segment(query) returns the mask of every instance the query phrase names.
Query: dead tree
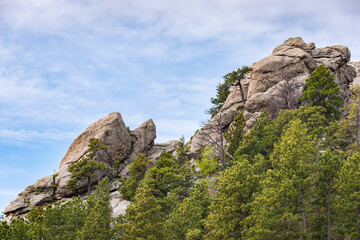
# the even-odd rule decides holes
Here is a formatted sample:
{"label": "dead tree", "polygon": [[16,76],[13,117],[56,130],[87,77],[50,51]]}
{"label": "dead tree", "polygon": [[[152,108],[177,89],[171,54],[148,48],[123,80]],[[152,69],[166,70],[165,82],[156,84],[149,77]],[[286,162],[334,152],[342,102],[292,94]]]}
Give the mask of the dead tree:
{"label": "dead tree", "polygon": [[296,103],[297,103],[298,99],[296,99],[295,93],[297,86],[296,81],[290,78],[289,74],[285,73],[284,75],[283,71],[280,76],[281,80],[275,87],[279,92],[281,97],[285,100],[285,103],[286,109],[290,109],[294,108]]}
{"label": "dead tree", "polygon": [[242,71],[240,71],[240,73],[238,77],[237,76],[237,81],[236,85],[238,85],[240,89],[240,93],[242,98],[243,105],[245,106],[245,99],[243,90],[241,82],[242,77],[243,79],[244,72]]}

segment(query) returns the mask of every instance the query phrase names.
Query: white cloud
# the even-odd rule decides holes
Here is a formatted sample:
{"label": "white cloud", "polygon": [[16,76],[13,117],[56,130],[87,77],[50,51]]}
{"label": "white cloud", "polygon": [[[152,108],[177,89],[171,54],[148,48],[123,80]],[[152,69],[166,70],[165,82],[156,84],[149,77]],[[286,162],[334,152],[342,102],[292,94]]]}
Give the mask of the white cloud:
{"label": "white cloud", "polygon": [[0,129],[0,143],[5,144],[21,145],[29,143],[36,143],[50,141],[55,141],[73,139],[76,137],[76,133],[72,132],[66,132],[58,130],[51,130],[51,129],[45,132],[41,132],[33,130],[22,129],[18,130],[6,129]]}

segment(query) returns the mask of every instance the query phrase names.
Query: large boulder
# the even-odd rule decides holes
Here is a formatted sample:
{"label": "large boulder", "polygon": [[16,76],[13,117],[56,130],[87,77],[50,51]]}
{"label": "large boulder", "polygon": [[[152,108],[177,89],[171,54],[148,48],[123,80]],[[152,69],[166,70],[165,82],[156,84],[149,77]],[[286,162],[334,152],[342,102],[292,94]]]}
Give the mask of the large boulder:
{"label": "large boulder", "polygon": [[130,153],[131,145],[131,137],[129,131],[125,125],[125,124],[120,113],[114,112],[90,125],[87,129],[74,140],[61,162],[59,169],[66,166],[69,162],[77,161],[83,157],[87,153],[88,149],[88,145],[90,138],[95,138],[99,139],[101,143],[108,146],[107,152],[111,158],[116,159],[120,157],[124,158]]}

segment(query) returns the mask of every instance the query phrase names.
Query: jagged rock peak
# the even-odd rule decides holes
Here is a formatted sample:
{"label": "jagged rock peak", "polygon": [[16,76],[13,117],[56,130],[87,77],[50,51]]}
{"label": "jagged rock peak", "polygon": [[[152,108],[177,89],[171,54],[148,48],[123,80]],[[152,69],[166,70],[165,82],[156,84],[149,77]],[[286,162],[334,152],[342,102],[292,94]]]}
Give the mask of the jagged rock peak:
{"label": "jagged rock peak", "polygon": [[[133,162],[138,154],[151,152],[152,156],[155,150],[159,156],[167,149],[162,149],[154,148],[154,140],[156,137],[156,127],[153,121],[150,119],[146,121],[132,132],[125,124],[120,113],[114,112],[92,124],[74,140],[61,162],[58,172],[54,175],[46,176],[38,180],[32,185],[29,186],[14,200],[6,207],[5,213],[10,220],[12,216],[21,215],[30,211],[34,206],[45,205],[57,201],[65,202],[72,199],[70,197],[81,194],[85,197],[86,181],[80,181],[75,190],[70,190],[66,188],[67,181],[70,179],[70,174],[67,170],[69,163],[81,159],[87,152],[90,138],[96,138],[100,140],[100,143],[107,145],[108,149],[100,151],[97,155],[97,160],[102,162],[106,165],[110,166],[119,158],[123,159],[123,163],[118,170],[118,174],[126,177],[129,165]],[[120,194],[115,192],[111,195],[114,196],[111,204],[115,206],[113,214],[123,213],[129,202],[122,200]],[[116,179],[112,170],[101,174],[100,178],[106,176],[110,176]],[[113,182],[114,187],[113,191],[117,191],[120,185]],[[93,179],[92,182],[94,186],[98,179]]]}
{"label": "jagged rock peak", "polygon": [[88,147],[89,139],[94,138],[100,139],[100,142],[109,146],[108,148],[108,152],[112,158],[125,157],[129,154],[131,147],[131,137],[129,131],[126,126],[122,118],[121,114],[117,112],[114,112],[92,124],[82,133],[74,140],[61,162],[59,168],[63,167],[70,162],[79,160],[87,151]]}

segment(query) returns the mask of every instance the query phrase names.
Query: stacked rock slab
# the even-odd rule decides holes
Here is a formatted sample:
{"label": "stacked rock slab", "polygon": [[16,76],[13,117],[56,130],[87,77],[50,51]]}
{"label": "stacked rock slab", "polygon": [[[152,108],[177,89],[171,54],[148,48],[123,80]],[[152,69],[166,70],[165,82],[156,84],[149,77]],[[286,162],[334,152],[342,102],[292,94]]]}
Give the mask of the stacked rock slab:
{"label": "stacked rock slab", "polygon": [[349,63],[350,57],[350,52],[348,48],[340,45],[321,48],[316,48],[314,43],[306,43],[299,37],[289,39],[274,49],[271,55],[264,58],[250,66],[251,71],[245,74],[241,81],[246,101],[245,106],[238,110],[238,106],[243,105],[241,95],[239,90],[239,86],[232,86],[228,97],[224,105],[217,115],[213,118],[198,132],[193,136],[191,144],[191,152],[196,153],[203,147],[209,143],[209,137],[221,142],[219,133],[213,129],[220,129],[216,126],[218,123],[218,119],[221,119],[221,129],[226,130],[237,115],[242,111],[246,120],[246,128],[250,129],[265,109],[272,118],[276,117],[281,109],[293,109],[299,107],[299,100],[304,90],[306,83],[306,79],[310,77],[312,72],[317,66],[322,65],[328,68],[339,86],[344,100],[344,104],[346,104],[351,93],[350,86],[355,78],[358,83],[359,70],[360,67],[358,63]]}
{"label": "stacked rock slab", "polygon": [[[136,156],[140,153],[159,156],[166,151],[174,152],[176,148],[172,148],[173,144],[163,144],[165,146],[161,148],[162,144],[154,144],[154,140],[156,137],[156,127],[151,119],[145,122],[135,130],[131,131],[126,126],[120,113],[112,113],[92,124],[74,140],[61,162],[58,172],[54,175],[46,176],[38,180],[32,185],[29,186],[14,200],[6,207],[5,213],[8,218],[18,215],[22,215],[30,211],[34,206],[45,205],[56,201],[65,202],[71,200],[72,196],[80,195],[85,198],[86,187],[87,183],[84,181],[79,183],[76,190],[70,190],[66,188],[66,182],[70,179],[70,174],[67,170],[69,162],[79,161],[88,151],[88,145],[90,138],[95,138],[99,139],[101,143],[107,145],[108,149],[99,151],[97,160],[102,162],[106,165],[110,166],[119,158],[123,159],[123,164],[118,168],[119,175],[127,177],[128,166],[135,160]],[[111,189],[113,198],[111,203],[114,208],[114,214],[124,213],[126,206],[130,204],[128,201],[123,200],[118,190],[121,185],[117,180],[113,180]],[[110,172],[99,176],[101,178],[110,173]],[[94,179],[94,186],[98,179]]]}

